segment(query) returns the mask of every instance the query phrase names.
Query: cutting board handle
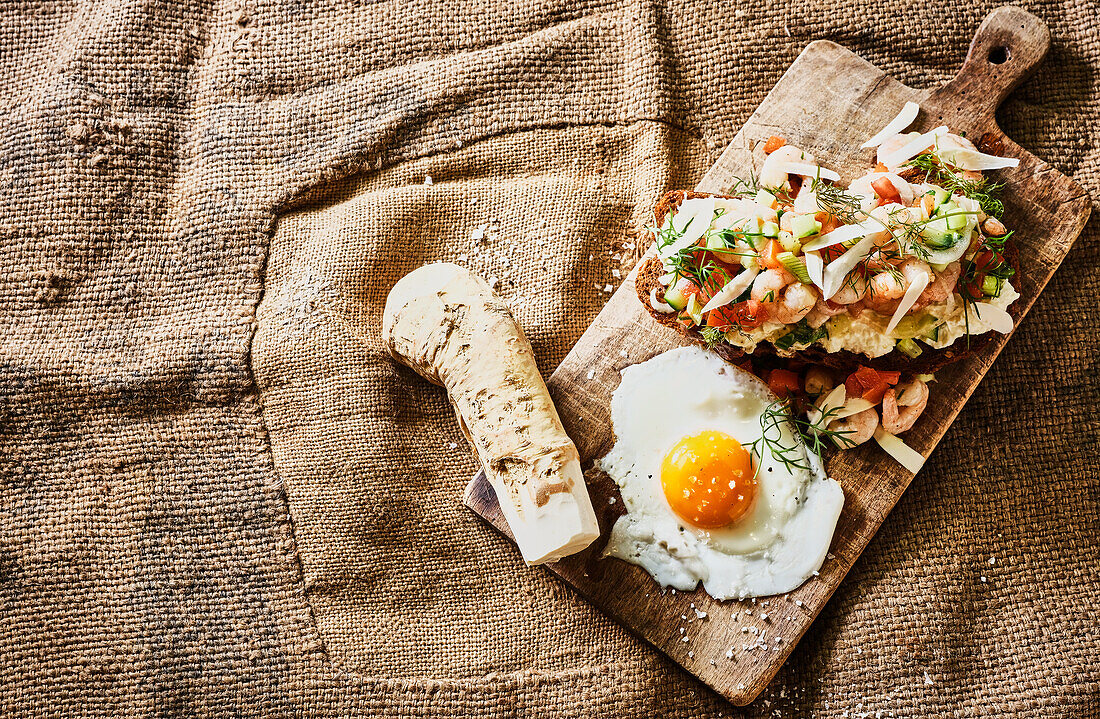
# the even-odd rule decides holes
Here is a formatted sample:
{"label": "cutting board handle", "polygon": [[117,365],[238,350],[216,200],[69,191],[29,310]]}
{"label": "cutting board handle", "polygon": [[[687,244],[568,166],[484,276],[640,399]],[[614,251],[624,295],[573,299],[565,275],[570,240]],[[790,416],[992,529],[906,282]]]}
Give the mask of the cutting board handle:
{"label": "cutting board handle", "polygon": [[981,24],[971,44],[965,61],[957,76],[934,94],[964,97],[967,104],[991,118],[1000,104],[1043,60],[1050,48],[1051,36],[1048,26],[1039,18],[1016,6],[1002,6],[991,12]]}

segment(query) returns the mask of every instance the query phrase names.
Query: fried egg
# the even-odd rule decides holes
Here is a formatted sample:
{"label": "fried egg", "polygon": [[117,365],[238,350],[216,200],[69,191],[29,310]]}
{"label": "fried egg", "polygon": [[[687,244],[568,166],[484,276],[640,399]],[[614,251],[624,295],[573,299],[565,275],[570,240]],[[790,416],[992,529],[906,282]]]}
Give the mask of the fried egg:
{"label": "fried egg", "polygon": [[[782,594],[795,589],[821,567],[845,499],[840,484],[826,477],[819,461],[785,419],[775,420],[775,397],[761,380],[701,348],[684,346],[625,369],[610,404],[616,444],[598,464],[619,486],[627,513],[615,523],[604,554],[644,567],[661,585],[689,591],[701,584],[717,600]],[[789,448],[780,460],[770,450],[781,446]],[[764,416],[770,444],[761,440]]]}

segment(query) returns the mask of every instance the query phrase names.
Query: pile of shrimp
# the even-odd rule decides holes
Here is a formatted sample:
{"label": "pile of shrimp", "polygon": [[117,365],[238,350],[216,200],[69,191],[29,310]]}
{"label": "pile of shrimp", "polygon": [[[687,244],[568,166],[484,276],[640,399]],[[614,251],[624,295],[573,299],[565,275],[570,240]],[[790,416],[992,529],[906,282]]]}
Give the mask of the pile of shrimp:
{"label": "pile of shrimp", "polygon": [[[787,368],[779,367],[756,372],[780,398],[790,402],[794,412],[804,413],[815,407],[820,410],[825,397],[841,384],[846,385],[846,402],[833,414],[822,418],[817,429],[836,438],[835,444],[844,449],[860,445],[871,439],[879,427],[889,434],[898,435],[912,428],[927,406],[929,395],[928,376],[903,375],[895,372],[882,372],[862,367],[844,377],[825,367],[790,362]],[[848,414],[844,409],[856,406],[852,400],[865,400],[858,406],[867,408]]]}

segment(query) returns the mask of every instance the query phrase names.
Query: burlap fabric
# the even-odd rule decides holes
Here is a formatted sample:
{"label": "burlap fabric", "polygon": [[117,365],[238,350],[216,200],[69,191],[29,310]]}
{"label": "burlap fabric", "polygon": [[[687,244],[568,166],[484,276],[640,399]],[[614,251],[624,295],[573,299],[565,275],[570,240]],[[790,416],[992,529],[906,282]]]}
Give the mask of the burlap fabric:
{"label": "burlap fabric", "polygon": [[[1100,716],[1100,637],[1094,597],[1100,590],[1100,446],[1096,336],[1100,327],[1097,231],[1093,223],[927,466],[772,686],[752,708],[736,710],[539,571],[524,570],[515,551],[459,506],[461,488],[475,468],[440,391],[387,361],[377,339],[382,298],[399,275],[427,260],[457,260],[498,281],[549,372],[600,308],[639,248],[621,248],[661,190],[694,184],[803,46],[816,37],[841,41],[913,86],[942,84],[957,67],[988,4],[740,3],[369,3],[304,0],[115,2],[4,3],[0,43],[0,309],[3,321],[0,397],[0,716],[242,716],[825,717]],[[1055,31],[1052,57],[1000,112],[1008,134],[1100,195],[1098,6],[1078,1],[1031,5]]]}

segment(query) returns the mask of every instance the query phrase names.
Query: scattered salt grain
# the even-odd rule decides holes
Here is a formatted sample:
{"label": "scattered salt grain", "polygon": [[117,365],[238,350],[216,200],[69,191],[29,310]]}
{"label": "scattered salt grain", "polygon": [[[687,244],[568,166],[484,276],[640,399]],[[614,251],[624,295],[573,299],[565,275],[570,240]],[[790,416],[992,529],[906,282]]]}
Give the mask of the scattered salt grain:
{"label": "scattered salt grain", "polygon": [[611,505],[615,504],[616,500],[615,497],[610,497],[608,500],[608,504]]}
{"label": "scattered salt grain", "polygon": [[450,442],[448,446],[452,450],[457,448],[457,446],[458,446],[456,442]]}
{"label": "scattered salt grain", "polygon": [[991,565],[995,565],[996,561],[996,559],[995,557],[991,557],[988,562]]}
{"label": "scattered salt grain", "polygon": [[621,279],[621,274],[620,270],[616,269],[612,269],[611,273],[613,277],[617,279]]}
{"label": "scattered salt grain", "polygon": [[595,374],[594,369],[590,369],[587,374],[587,379],[591,380],[593,379]]}
{"label": "scattered salt grain", "polygon": [[934,683],[932,679],[927,671],[924,671],[924,684],[927,685],[933,685]]}
{"label": "scattered salt grain", "polygon": [[481,225],[473,230],[470,236],[472,240],[477,241],[482,241],[485,236],[485,232],[487,228],[487,225]]}
{"label": "scattered salt grain", "polygon": [[612,285],[608,284],[606,284],[602,290],[606,293],[611,293],[614,289]]}
{"label": "scattered salt grain", "polygon": [[981,576],[980,579],[981,582],[985,583],[988,581],[986,576]]}
{"label": "scattered salt grain", "polygon": [[693,651],[689,651],[688,653],[688,657],[691,658],[695,657],[694,656],[694,652]]}
{"label": "scattered salt grain", "polygon": [[424,185],[430,186],[433,185],[433,178],[430,176],[425,176]]}
{"label": "scattered salt grain", "polygon": [[685,643],[689,641],[689,637],[685,635],[681,639],[681,641]]}
{"label": "scattered salt grain", "polygon": [[796,606],[801,607],[803,606],[803,604],[802,600],[795,600],[795,602]]}

